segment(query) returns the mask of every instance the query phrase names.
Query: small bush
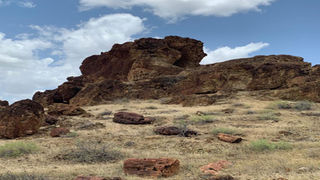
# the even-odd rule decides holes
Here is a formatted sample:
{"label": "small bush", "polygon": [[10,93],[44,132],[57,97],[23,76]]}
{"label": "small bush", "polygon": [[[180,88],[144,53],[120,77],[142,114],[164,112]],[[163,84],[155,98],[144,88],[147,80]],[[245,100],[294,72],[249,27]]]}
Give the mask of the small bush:
{"label": "small bush", "polygon": [[212,131],[213,134],[216,135],[220,133],[229,134],[231,135],[238,134],[237,130],[228,128],[214,128]]}
{"label": "small bush", "polygon": [[278,101],[280,102],[276,102],[275,105],[278,109],[291,109],[292,107],[290,103],[285,101]]}
{"label": "small bush", "polygon": [[272,120],[278,122],[280,120],[279,115],[280,117],[280,113],[277,113],[273,111],[268,111],[269,110],[265,111],[262,111],[260,115],[257,116],[258,120]]}
{"label": "small bush", "polygon": [[251,142],[250,147],[251,150],[259,152],[269,151],[278,150],[287,150],[292,148],[292,147],[289,143],[285,142],[280,142],[276,143],[270,142],[264,139],[260,139],[262,140],[256,140],[258,141]]}
{"label": "small bush", "polygon": [[114,149],[109,145],[102,144],[95,142],[79,142],[76,144],[76,148],[69,150],[62,154],[56,157],[59,159],[66,160],[78,163],[89,163],[108,162],[113,162],[119,160],[123,157],[122,153]]}
{"label": "small bush", "polygon": [[144,108],[146,109],[150,109],[151,110],[158,109],[158,107],[154,106],[148,106]]}
{"label": "small bush", "polygon": [[190,119],[190,123],[193,124],[205,124],[212,123],[217,120],[214,116],[208,115],[203,115],[197,116],[199,115],[196,115],[192,116],[188,119]]}
{"label": "small bush", "polygon": [[5,174],[1,174],[0,176],[0,180],[48,180],[48,178],[42,176],[29,174],[24,174],[26,173],[20,174],[7,173]]}
{"label": "small bush", "polygon": [[308,101],[299,101],[295,103],[293,107],[295,110],[303,111],[304,110],[311,110],[312,108],[312,103]]}
{"label": "small bush", "polygon": [[78,133],[74,132],[70,132],[65,135],[62,136],[68,138],[78,137],[79,136]]}
{"label": "small bush", "polygon": [[32,143],[15,142],[11,143],[8,143],[2,146],[0,146],[0,157],[3,158],[11,158],[18,157],[23,155],[30,154],[38,150],[38,147],[33,143]]}

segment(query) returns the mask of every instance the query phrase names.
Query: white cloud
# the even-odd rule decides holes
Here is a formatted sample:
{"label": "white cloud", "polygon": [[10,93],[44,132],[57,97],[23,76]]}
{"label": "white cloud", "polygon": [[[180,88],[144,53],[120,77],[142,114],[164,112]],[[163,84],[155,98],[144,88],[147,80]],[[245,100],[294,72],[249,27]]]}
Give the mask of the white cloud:
{"label": "white cloud", "polygon": [[35,8],[36,6],[37,5],[33,2],[29,1],[21,1],[20,0],[19,5],[26,8]]}
{"label": "white cloud", "polygon": [[[31,98],[34,92],[38,90],[43,90],[53,88],[64,81],[66,77],[79,74],[79,66],[85,57],[102,52],[107,51],[111,48],[114,43],[122,43],[131,40],[133,36],[144,31],[144,27],[143,20],[138,17],[133,16],[129,14],[114,14],[91,19],[88,21],[79,25],[76,29],[68,29],[49,27],[31,26],[37,33],[32,35],[23,34],[14,38],[6,38],[4,33],[0,33],[0,98],[8,100],[12,102],[16,100],[27,98]],[[44,57],[43,52],[46,52]]]}
{"label": "white cloud", "polygon": [[270,5],[274,0],[79,0],[81,10],[87,10],[92,8],[101,7],[121,8],[126,9],[136,6],[144,7],[148,11],[152,12],[154,14],[163,18],[168,19],[172,22],[189,15],[192,16],[220,16],[225,17],[230,16],[237,13],[251,11],[260,11],[259,6],[265,6]]}
{"label": "white cloud", "polygon": [[222,47],[212,51],[208,50],[210,49],[205,48],[205,52],[207,53],[207,56],[202,60],[200,64],[210,64],[227,60],[235,59],[240,58],[244,58],[249,57],[251,53],[261,50],[261,49],[266,47],[270,45],[267,43],[257,42],[259,43],[251,43],[247,45],[233,48],[227,47]]}

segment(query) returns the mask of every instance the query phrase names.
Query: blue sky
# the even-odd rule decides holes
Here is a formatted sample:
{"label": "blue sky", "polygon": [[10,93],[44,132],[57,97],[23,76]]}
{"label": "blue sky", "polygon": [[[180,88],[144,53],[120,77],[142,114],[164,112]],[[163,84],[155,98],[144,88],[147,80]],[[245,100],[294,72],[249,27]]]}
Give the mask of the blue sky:
{"label": "blue sky", "polygon": [[208,55],[201,64],[213,63],[235,58],[247,57],[256,55],[287,54],[301,56],[314,65],[320,63],[319,50],[320,34],[320,0],[309,0],[305,1],[299,0],[56,0],[52,1],[34,0],[0,0],[0,99],[5,99],[11,102],[26,98],[31,98],[33,93],[38,90],[52,89],[64,81],[66,77],[79,74],[78,68],[84,58],[93,54],[98,54],[103,51],[108,51],[114,43],[121,43],[143,37],[163,37],[169,35],[176,35],[193,38],[203,41]]}

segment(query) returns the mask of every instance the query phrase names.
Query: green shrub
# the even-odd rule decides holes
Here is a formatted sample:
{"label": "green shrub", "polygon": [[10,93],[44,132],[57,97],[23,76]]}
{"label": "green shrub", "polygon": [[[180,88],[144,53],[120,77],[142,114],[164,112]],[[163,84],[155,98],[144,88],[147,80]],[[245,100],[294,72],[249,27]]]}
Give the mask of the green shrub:
{"label": "green shrub", "polygon": [[303,111],[304,110],[311,110],[312,108],[312,103],[308,101],[299,101],[295,103],[293,107],[295,110]]}
{"label": "green shrub", "polygon": [[74,132],[70,132],[65,135],[62,136],[68,138],[78,137],[79,136],[78,133]]}
{"label": "green shrub", "polygon": [[154,106],[148,106],[144,108],[146,109],[150,109],[151,110],[158,109],[158,107]]}
{"label": "green shrub", "polygon": [[279,101],[275,103],[275,106],[279,109],[291,109],[292,107],[290,103],[285,101]]}
{"label": "green shrub", "polygon": [[217,121],[216,117],[211,115],[195,115],[193,116],[192,116],[188,119],[190,119],[190,124],[203,124],[214,123],[212,122]]}
{"label": "green shrub", "polygon": [[277,122],[281,119],[278,117],[282,114],[278,113],[277,113],[273,111],[267,110],[263,111],[262,111],[260,115],[257,116],[258,120],[272,120]]}
{"label": "green shrub", "polygon": [[262,139],[255,141],[251,142],[250,147],[251,150],[259,152],[269,151],[278,150],[287,150],[292,148],[292,147],[289,143],[285,142],[280,142],[276,143],[270,142],[264,139]]}
{"label": "green shrub", "polygon": [[15,142],[11,143],[8,143],[2,146],[0,146],[0,157],[3,158],[12,158],[21,156],[26,154],[30,154],[38,150],[38,147],[33,143]]}
{"label": "green shrub", "polygon": [[212,131],[213,134],[216,135],[220,133],[229,134],[231,135],[238,134],[237,130],[229,128],[214,128]]}
{"label": "green shrub", "polygon": [[7,173],[5,174],[1,174],[0,176],[0,180],[48,180],[48,178],[42,176],[29,174],[24,173],[20,174]]}
{"label": "green shrub", "polygon": [[60,159],[74,162],[79,163],[89,163],[108,162],[113,162],[119,160],[123,157],[122,153],[114,149],[109,145],[103,144],[96,142],[88,142],[82,141],[77,143],[75,148],[73,149],[68,150],[60,155],[59,154],[56,158]]}

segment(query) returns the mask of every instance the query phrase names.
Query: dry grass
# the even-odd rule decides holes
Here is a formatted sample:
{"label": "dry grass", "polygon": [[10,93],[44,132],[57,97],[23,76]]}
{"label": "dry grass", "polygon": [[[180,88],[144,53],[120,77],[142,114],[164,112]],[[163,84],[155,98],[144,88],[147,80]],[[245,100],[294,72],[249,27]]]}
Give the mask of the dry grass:
{"label": "dry grass", "polygon": [[[95,116],[106,111],[112,111],[108,119],[69,117],[65,120],[66,124],[75,124],[82,120],[103,123],[106,127],[101,129],[76,131],[78,136],[71,138],[52,138],[46,133],[10,141],[25,142],[31,142],[37,144],[40,148],[39,152],[25,156],[12,159],[0,159],[0,175],[8,172],[19,173],[40,174],[55,180],[69,180],[79,175],[95,175],[107,177],[114,177],[119,176],[129,180],[138,180],[142,178],[131,176],[126,176],[122,170],[123,159],[128,158],[150,158],[167,157],[176,158],[181,161],[181,172],[175,176],[166,179],[171,180],[199,180],[202,175],[198,167],[220,160],[229,160],[233,165],[221,172],[225,174],[229,174],[241,180],[253,179],[262,180],[269,180],[282,177],[292,180],[318,179],[320,175],[320,156],[319,151],[320,143],[320,124],[319,117],[313,116],[304,116],[301,112],[296,110],[279,109],[273,110],[280,113],[280,121],[258,120],[257,116],[275,101],[270,100],[258,100],[243,93],[239,93],[236,99],[227,99],[211,106],[201,107],[183,107],[179,105],[168,105],[162,104],[158,101],[134,101],[120,100],[115,103],[84,108]],[[78,141],[89,141],[110,144],[123,153],[125,157],[117,161],[106,162],[78,163],[56,159],[54,158],[65,150],[76,148]],[[190,121],[186,115],[193,116],[199,111],[204,112],[212,112],[217,120],[209,124],[195,123],[188,124],[189,128],[198,131],[201,135],[189,138],[176,136],[163,136],[154,134],[153,129],[157,126],[172,125],[177,119]],[[127,111],[139,113],[144,115],[158,117],[153,125],[120,125],[112,122],[113,114],[124,109]],[[211,131],[220,128],[228,128],[238,130],[245,140],[239,144],[231,144],[219,141]],[[263,138],[272,144],[287,142],[291,149],[256,152],[249,148],[251,143]],[[312,108],[315,113],[320,110],[319,104],[312,104]],[[220,113],[225,109],[235,108],[234,113]],[[0,146],[10,142],[7,140],[0,140]],[[284,134],[280,131],[289,132]],[[249,111],[255,114],[247,113]]]}

